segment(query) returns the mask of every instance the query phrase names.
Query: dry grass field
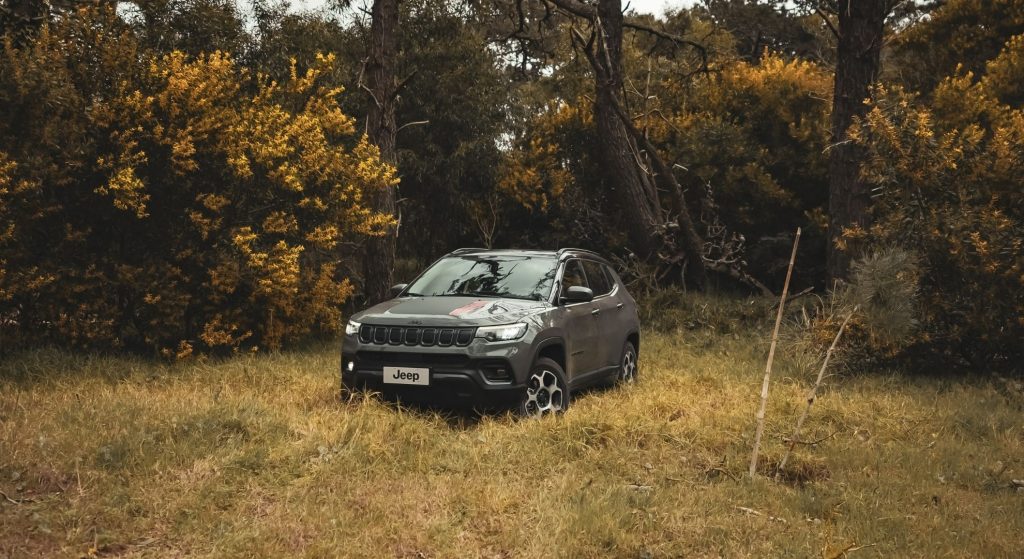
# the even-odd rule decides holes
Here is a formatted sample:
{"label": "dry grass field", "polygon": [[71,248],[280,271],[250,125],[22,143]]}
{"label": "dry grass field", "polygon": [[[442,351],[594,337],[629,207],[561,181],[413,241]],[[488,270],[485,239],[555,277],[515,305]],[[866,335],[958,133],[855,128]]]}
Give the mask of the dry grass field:
{"label": "dry grass field", "polygon": [[[0,361],[0,557],[548,557],[1018,557],[1024,547],[1024,494],[1010,480],[1024,478],[1024,396],[1018,383],[993,377],[969,379],[936,371],[927,377],[886,370],[832,377],[809,419],[805,438],[822,442],[799,447],[783,482],[745,478],[770,321],[766,301],[729,302],[696,298],[645,333],[641,346],[641,381],[637,386],[581,393],[566,416],[534,422],[501,415],[471,416],[401,408],[369,398],[339,403],[335,343],[284,353],[169,365],[135,358],[38,351]],[[763,448],[767,471],[779,459],[814,372],[806,360],[783,352],[777,363]]]}

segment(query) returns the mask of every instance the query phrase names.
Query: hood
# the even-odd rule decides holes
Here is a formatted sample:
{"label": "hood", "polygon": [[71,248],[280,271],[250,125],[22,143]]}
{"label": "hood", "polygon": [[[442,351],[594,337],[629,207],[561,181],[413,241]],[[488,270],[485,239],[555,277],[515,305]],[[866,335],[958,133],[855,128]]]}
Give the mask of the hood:
{"label": "hood", "polygon": [[511,323],[550,307],[547,302],[514,299],[444,296],[442,297],[406,297],[388,300],[356,314],[351,317],[354,321],[380,325],[469,326],[498,325]]}

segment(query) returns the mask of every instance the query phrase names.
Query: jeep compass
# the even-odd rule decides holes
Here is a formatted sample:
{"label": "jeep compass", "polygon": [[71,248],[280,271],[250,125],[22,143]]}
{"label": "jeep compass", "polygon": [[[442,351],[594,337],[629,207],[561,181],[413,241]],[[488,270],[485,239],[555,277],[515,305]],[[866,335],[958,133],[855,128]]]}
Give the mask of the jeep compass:
{"label": "jeep compass", "polygon": [[593,252],[579,249],[548,251],[460,249],[439,259],[408,284],[394,285],[391,299],[353,315],[347,323],[342,349],[341,376],[343,391],[368,389],[405,402],[485,408],[513,407],[525,416],[538,416],[567,410],[573,391],[600,382],[630,383],[636,381],[639,344],[639,323],[635,301],[607,261]]}

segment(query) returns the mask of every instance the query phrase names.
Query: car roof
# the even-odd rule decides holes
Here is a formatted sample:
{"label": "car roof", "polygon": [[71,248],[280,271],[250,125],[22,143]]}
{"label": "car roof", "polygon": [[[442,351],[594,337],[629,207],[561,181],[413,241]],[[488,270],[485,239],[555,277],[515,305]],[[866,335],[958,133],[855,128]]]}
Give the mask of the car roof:
{"label": "car roof", "polygon": [[449,255],[494,255],[517,256],[543,256],[563,258],[569,256],[585,256],[609,265],[608,261],[597,253],[586,249],[574,248],[562,248],[558,250],[510,249],[463,248],[450,252]]}

